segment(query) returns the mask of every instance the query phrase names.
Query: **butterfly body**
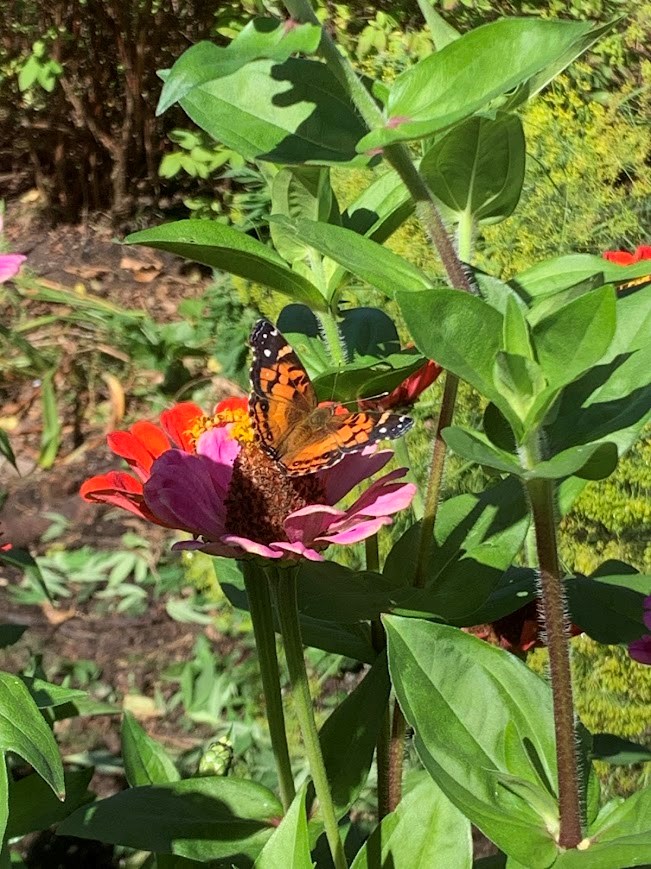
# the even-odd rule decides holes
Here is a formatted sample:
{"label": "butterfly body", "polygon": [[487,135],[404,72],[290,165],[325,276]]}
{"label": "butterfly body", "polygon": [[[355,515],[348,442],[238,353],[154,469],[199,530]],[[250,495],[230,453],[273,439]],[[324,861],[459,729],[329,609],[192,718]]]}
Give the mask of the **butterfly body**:
{"label": "butterfly body", "polygon": [[342,405],[332,402],[319,403],[312,383],[297,355],[279,331],[268,320],[261,320],[254,326],[251,336],[253,357],[249,411],[260,447],[290,476],[306,475],[333,466],[349,453],[357,451],[382,439],[399,437],[414,424],[410,418],[388,412],[351,411]]}

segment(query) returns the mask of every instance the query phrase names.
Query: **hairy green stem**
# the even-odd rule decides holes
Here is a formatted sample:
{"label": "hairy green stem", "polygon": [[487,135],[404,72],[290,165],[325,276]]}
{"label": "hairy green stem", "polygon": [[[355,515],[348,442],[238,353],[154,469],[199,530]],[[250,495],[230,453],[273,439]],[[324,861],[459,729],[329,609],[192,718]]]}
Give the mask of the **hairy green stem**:
{"label": "hairy green stem", "polygon": [[414,583],[415,587],[423,587],[426,579],[427,568],[435,522],[437,514],[446,455],[446,444],[442,437],[443,430],[451,424],[453,416],[458,386],[458,377],[448,372],[445,376],[444,390],[436,428],[431,466],[425,498]]}
{"label": "hairy green stem", "polygon": [[261,570],[257,571],[250,562],[242,561],[243,573],[258,656],[266,708],[266,714],[279,782],[281,801],[286,812],[295,797],[295,788],[289,755],[276,649],[276,638],[273,620],[273,611],[267,576]]}
{"label": "hairy green stem", "polygon": [[315,721],[303,650],[297,601],[297,577],[293,568],[275,570],[274,577],[274,588],[278,613],[290,680],[292,700],[300,728],[313,782],[334,864],[337,869],[348,869],[340,835]]}
{"label": "hairy green stem", "polygon": [[394,811],[402,799],[402,775],[404,763],[404,756],[406,732],[406,718],[396,697],[394,704],[391,728],[389,751],[389,794],[388,803],[390,811]]}
{"label": "hairy green stem", "polygon": [[321,326],[330,354],[333,363],[337,368],[342,368],[346,365],[347,361],[341,335],[335,316],[329,312],[321,311],[315,312]]}
{"label": "hairy green stem", "polygon": [[[391,723],[389,702],[387,703],[376,746],[378,816],[380,820],[392,810],[390,804],[390,737]],[[379,571],[380,565],[378,536],[375,534],[365,540],[366,568],[371,571]],[[371,620],[371,638],[375,650],[379,655],[386,647],[386,635],[380,619]]]}
{"label": "hairy green stem", "polygon": [[[549,655],[550,677],[553,700],[555,727],[560,825],[559,844],[566,848],[575,848],[582,840],[582,823],[580,782],[570,660],[569,632],[566,614],[567,610],[558,553],[555,511],[555,484],[553,480],[535,479],[525,483],[530,504],[535,532],[540,588],[540,595]],[[525,465],[532,466],[538,456],[537,444],[533,438],[521,453]]]}

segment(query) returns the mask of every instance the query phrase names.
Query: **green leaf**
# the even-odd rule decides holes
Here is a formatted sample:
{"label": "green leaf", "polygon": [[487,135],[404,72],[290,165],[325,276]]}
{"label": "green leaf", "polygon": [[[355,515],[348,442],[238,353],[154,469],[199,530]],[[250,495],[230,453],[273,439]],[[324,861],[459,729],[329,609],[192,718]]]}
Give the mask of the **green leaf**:
{"label": "green leaf", "polygon": [[395,585],[379,574],[368,571],[356,571],[331,561],[315,562],[302,561],[298,569],[298,606],[301,613],[312,617],[345,624],[376,618],[381,612],[390,610],[395,600]]}
{"label": "green leaf", "polygon": [[555,746],[551,693],[548,686],[515,656],[451,627],[423,621],[392,616],[384,619],[388,634],[390,670],[394,689],[408,722],[415,728],[417,752],[430,774],[451,801],[503,851],[532,869],[546,869],[558,854],[554,838],[558,831],[557,810],[550,815],[505,786],[504,774],[524,781],[547,807],[556,789]]}
{"label": "green leaf", "polygon": [[[300,613],[301,635],[305,645],[348,657],[366,663],[372,663],[378,656],[372,644],[369,623],[344,624],[317,617],[313,617]],[[220,585],[224,593],[233,606],[248,611],[248,599],[246,595],[240,569],[237,562],[229,559],[215,559],[218,565],[218,573]],[[279,633],[279,625],[275,619],[275,630]]]}
{"label": "green leaf", "polygon": [[568,579],[565,586],[572,620],[591,637],[600,643],[609,644],[627,643],[640,638],[647,632],[643,619],[645,597],[651,593],[651,576],[637,574],[620,576],[614,575],[593,575],[589,577],[576,577]]}
{"label": "green leaf", "polygon": [[86,692],[80,690],[63,687],[50,683],[42,679],[35,677],[20,675],[19,677],[26,686],[29,691],[32,698],[39,709],[58,707],[71,702],[75,702],[87,698]]}
{"label": "green leaf", "polygon": [[282,814],[282,807],[273,792],[254,782],[216,776],[191,779],[165,784],[131,788],[78,810],[59,826],[58,833],[143,850],[175,855],[201,861],[229,861],[237,856],[240,862],[254,859],[272,832]]}
{"label": "green leaf", "polygon": [[0,649],[6,648],[16,643],[22,636],[27,628],[27,625],[11,624],[0,624]]}
{"label": "green leaf", "polygon": [[439,51],[447,45],[460,38],[462,34],[449,24],[442,17],[433,7],[434,0],[428,0],[420,6],[421,11],[429,28],[435,50]]}
{"label": "green leaf", "polygon": [[0,428],[0,453],[13,467],[17,472],[18,469],[13,451],[7,434],[4,430]]}
{"label": "green leaf", "polygon": [[6,828],[9,816],[8,789],[9,785],[8,780],[7,766],[4,756],[0,760],[0,841],[4,842]]}
{"label": "green leaf", "polygon": [[52,792],[45,782],[36,774],[29,775],[17,781],[12,781],[9,786],[9,820],[6,833],[8,838],[21,837],[29,833],[44,830],[60,822],[80,806],[93,800],[94,796],[88,789],[94,771],[92,767],[84,770],[66,772],[64,777],[66,797],[64,801],[60,801]]}
{"label": "green leaf", "polygon": [[402,180],[395,171],[385,171],[363,190],[341,215],[342,225],[360,235],[365,236],[381,244],[414,212],[414,203]]}
{"label": "green leaf", "polygon": [[50,468],[55,460],[59,449],[61,438],[61,424],[59,419],[54,382],[55,369],[43,374],[41,386],[42,414],[43,420],[41,442],[38,463],[44,469]]}
{"label": "green leaf", "polygon": [[313,24],[296,24],[289,29],[285,22],[270,18],[253,18],[227,47],[220,47],[206,41],[200,42],[185,51],[172,67],[162,90],[156,112],[158,116],[184,97],[196,86],[230,75],[253,60],[267,58],[279,62],[285,61],[295,52],[311,54],[316,51],[321,37],[321,28]]}
{"label": "green leaf", "polygon": [[495,403],[513,425],[519,424],[509,405],[493,383],[493,371],[495,359],[502,348],[503,317],[494,307],[475,296],[451,288],[433,288],[417,292],[396,292],[396,298],[408,329],[418,348],[425,356],[438,362],[443,368],[452,372],[475,387],[481,394]]}
{"label": "green leaf", "polygon": [[389,700],[390,686],[386,655],[382,653],[356,687],[331,714],[322,727],[319,736],[332,797],[337,815],[342,816],[358,797],[367,779],[372,763],[377,741]]}
{"label": "green leaf", "polygon": [[0,672],[0,752],[13,751],[34,767],[34,769],[52,789],[57,797],[63,799],[65,791],[63,768],[57,745],[52,733],[22,680],[8,673]]}
{"label": "green leaf", "polygon": [[363,397],[376,397],[390,392],[401,384],[403,380],[423,366],[426,360],[418,353],[407,352],[387,357],[380,362],[351,364],[342,369],[331,369],[320,374],[312,381],[320,400],[332,401],[351,402]]}
{"label": "green leaf", "polygon": [[271,223],[279,223],[286,233],[291,233],[298,239],[339,263],[356,276],[376,287],[385,293],[391,298],[398,289],[412,292],[422,290],[430,285],[429,279],[419,269],[390,250],[375,242],[343,227],[319,223],[302,219],[291,221],[281,216],[272,216]]}
{"label": "green leaf", "polygon": [[457,869],[470,869],[472,865],[472,839],[470,825],[467,819],[447,798],[431,779],[423,779],[402,798],[395,811],[383,819],[357,854],[350,869],[377,869],[383,867],[394,869],[413,869],[417,867],[453,867]]}
{"label": "green leaf", "polygon": [[601,36],[611,28],[611,23],[596,29],[588,22],[549,20],[533,18],[505,18],[469,31],[460,38],[406,70],[396,80],[390,90],[387,107],[389,124],[364,136],[357,149],[364,151],[393,143],[426,137],[445,129],[482,110],[508,106],[512,108],[530,98]]}
{"label": "green leaf", "polygon": [[648,821],[651,814],[651,787],[647,786],[626,800],[618,799],[612,801],[604,806],[596,820],[589,828],[588,835],[581,844],[581,849],[572,849],[563,853],[554,865],[560,869],[628,869],[635,866],[643,867],[651,863],[651,832]]}
{"label": "green leaf", "polygon": [[515,277],[510,282],[528,301],[554,295],[596,277],[604,284],[629,280],[649,273],[649,262],[641,262],[628,267],[619,266],[598,256],[586,254],[569,254],[537,263]]}
{"label": "green leaf", "polygon": [[229,226],[208,220],[183,220],[130,234],[125,241],[129,244],[141,244],[167,251],[267,286],[317,310],[326,310],[325,300],[316,287],[300,275],[292,271],[282,259],[272,249],[248,235]]}
{"label": "green leaf", "polygon": [[516,354],[533,361],[534,356],[529,329],[522,304],[517,301],[515,295],[508,291],[505,298],[503,344],[504,350],[511,354]]}
{"label": "green leaf", "polygon": [[[494,383],[497,390],[504,396],[517,418],[524,422],[537,397],[545,390],[547,383],[540,366],[534,360],[522,355],[500,351],[495,359],[494,376]],[[521,435],[522,427],[516,427],[516,432]]]}
{"label": "green leaf", "polygon": [[130,712],[125,709],[121,730],[122,752],[126,779],[130,787],[136,787],[142,785],[156,785],[180,780],[179,774],[174,764],[160,744],[150,737]]}
{"label": "green leaf", "polygon": [[517,456],[500,449],[492,444],[485,435],[474,430],[459,426],[452,426],[443,430],[443,437],[448,447],[458,455],[479,464],[519,476],[523,473]]}
{"label": "green leaf", "polygon": [[615,765],[628,765],[651,761],[651,748],[633,742],[616,735],[607,733],[599,733],[592,736],[592,756],[593,760],[600,760]]}
{"label": "green leaf", "polygon": [[524,479],[560,479],[574,475],[586,480],[599,480],[608,477],[616,468],[618,457],[617,445],[610,442],[604,442],[573,447],[557,454],[550,459],[536,464],[526,472],[521,473]]}
{"label": "green leaf", "polygon": [[285,865],[294,869],[312,869],[313,863],[311,858],[306,809],[306,797],[307,785],[304,785],[297,794],[285,816],[278,827],[269,839],[255,862],[254,869],[277,869],[281,866]]}
{"label": "green leaf", "polygon": [[325,165],[366,165],[369,157],[356,154],[356,146],[366,129],[343,87],[325,64],[300,58],[292,58],[281,64],[268,60],[253,61],[230,75],[196,86],[181,101],[182,108],[191,119],[211,136],[251,161],[263,161],[287,165],[300,164]]}
{"label": "green leaf", "polygon": [[421,161],[420,170],[434,194],[452,214],[457,222],[463,214],[481,223],[491,224],[502,221],[513,212],[519,200],[524,179],[525,159],[525,140],[521,122],[517,116],[498,113],[495,118],[473,117],[457,125],[430,148]]}
{"label": "green leaf", "polygon": [[412,584],[415,573],[420,525],[414,525],[397,541],[386,560],[384,572],[397,586],[395,594],[399,605],[394,610],[401,614],[441,619],[462,626],[481,623],[486,620],[476,615],[503,581],[503,574],[510,566],[522,546],[529,522],[528,512],[521,484],[513,476],[479,494],[464,494],[443,502],[439,508],[424,577],[424,589],[399,589],[400,584]]}
{"label": "green leaf", "polygon": [[569,384],[594,365],[605,355],[614,336],[616,325],[616,295],[611,287],[603,287],[586,294],[556,310],[549,316],[537,323],[533,330],[533,340],[537,358],[549,383],[555,387]]}
{"label": "green leaf", "polygon": [[[329,218],[338,216],[336,201],[329,181],[329,170],[322,167],[301,166],[280,168],[272,180],[272,213],[292,219],[306,218],[311,220],[328,222]],[[275,247],[282,257],[292,263],[309,255],[310,247],[296,238],[293,232],[287,232],[280,222],[272,221],[270,225],[271,236]]]}

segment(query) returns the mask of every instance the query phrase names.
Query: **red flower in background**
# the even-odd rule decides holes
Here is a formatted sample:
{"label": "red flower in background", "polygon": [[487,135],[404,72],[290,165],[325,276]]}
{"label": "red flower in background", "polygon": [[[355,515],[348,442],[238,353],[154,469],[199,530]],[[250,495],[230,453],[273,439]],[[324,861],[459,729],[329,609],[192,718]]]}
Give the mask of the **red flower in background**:
{"label": "red flower in background", "polygon": [[642,261],[651,259],[651,245],[639,245],[633,254],[626,251],[607,251],[602,254],[603,258],[618,265],[624,266],[628,266]]}
{"label": "red flower in background", "polygon": [[217,404],[214,418],[208,418],[198,406],[191,402],[180,403],[162,413],[159,426],[147,421],[136,422],[128,431],[112,431],[107,437],[108,445],[115,454],[125,459],[136,475],[123,471],[113,471],[87,479],[80,488],[80,495],[88,502],[105,503],[125,509],[156,524],[163,525],[167,524],[156,517],[146,505],[143,495],[143,485],[149,479],[153,462],[167,451],[175,448],[187,453],[196,453],[196,437],[192,434],[195,429],[197,435],[206,428],[234,423],[234,411],[247,409],[247,398],[230,398]]}
{"label": "red flower in background", "polygon": [[424,390],[432,384],[442,372],[442,367],[432,360],[428,360],[425,364],[410,375],[388,394],[377,398],[362,399],[358,400],[359,407],[364,410],[375,410],[386,411],[397,407],[402,408],[412,406]]}
{"label": "red flower in background", "polygon": [[[478,625],[464,629],[480,639],[520,656],[532,650],[546,645],[542,633],[542,622],[538,612],[537,601],[533,600],[521,608],[491,623]],[[570,636],[576,636],[583,632],[578,626],[570,624]]]}

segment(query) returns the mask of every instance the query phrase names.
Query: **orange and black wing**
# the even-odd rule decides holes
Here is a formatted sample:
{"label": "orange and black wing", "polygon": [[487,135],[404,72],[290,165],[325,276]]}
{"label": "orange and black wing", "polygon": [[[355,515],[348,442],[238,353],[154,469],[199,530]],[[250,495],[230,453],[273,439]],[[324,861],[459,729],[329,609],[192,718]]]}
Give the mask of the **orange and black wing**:
{"label": "orange and black wing", "polygon": [[382,440],[400,437],[412,427],[414,421],[409,417],[388,412],[356,412],[347,414],[333,414],[327,426],[313,434],[313,438],[306,443],[298,445],[281,458],[279,462],[289,476],[300,476],[329,468],[336,464],[347,455]]}
{"label": "orange and black wing", "polygon": [[250,341],[253,352],[251,372],[251,393],[249,401],[249,413],[261,448],[276,461],[282,455],[287,439],[295,428],[307,419],[317,404],[316,395],[309,378],[297,355],[280,332],[267,319],[257,321],[252,331]]}

